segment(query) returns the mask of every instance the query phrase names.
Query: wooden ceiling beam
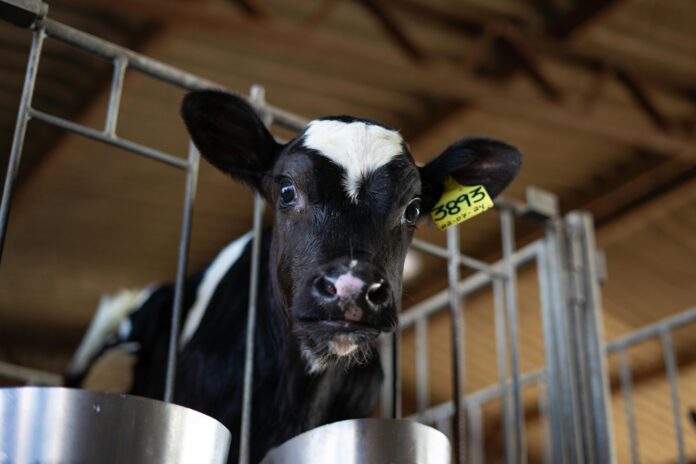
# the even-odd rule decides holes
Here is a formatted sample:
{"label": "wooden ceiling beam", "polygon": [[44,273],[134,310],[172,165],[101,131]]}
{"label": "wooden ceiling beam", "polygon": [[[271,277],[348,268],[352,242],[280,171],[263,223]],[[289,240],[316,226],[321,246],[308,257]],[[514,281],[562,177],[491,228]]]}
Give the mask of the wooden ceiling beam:
{"label": "wooden ceiling beam", "polygon": [[[696,93],[696,85],[665,74],[648,66],[642,66],[629,58],[623,59],[608,56],[603,49],[593,49],[591,53],[579,50],[553,36],[540,33],[512,18],[501,17],[495,18],[472,11],[463,9],[455,14],[439,10],[436,8],[414,0],[390,0],[393,4],[422,21],[426,21],[466,37],[478,36],[488,27],[493,27],[498,35],[502,35],[514,40],[518,43],[524,43],[527,49],[538,54],[553,57],[594,72],[606,66],[616,69],[622,69],[645,82],[671,91],[679,95],[693,97]],[[588,0],[589,4],[595,0]]]}
{"label": "wooden ceiling beam", "polygon": [[233,3],[239,6],[242,11],[249,16],[255,19],[267,19],[271,17],[269,10],[265,7],[255,0],[232,0]]}
{"label": "wooden ceiling beam", "polygon": [[393,15],[384,5],[380,0],[357,0],[357,3],[363,6],[370,14],[374,16],[381,25],[385,32],[409,58],[416,62],[421,63],[428,60],[428,56],[408,35],[404,29]]}
{"label": "wooden ceiling beam", "polygon": [[625,2],[625,0],[576,0],[573,9],[565,14],[557,15],[552,14],[548,19],[547,32],[552,36],[562,39],[570,39],[576,37],[586,28],[590,27],[615,8]]}
{"label": "wooden ceiling beam", "polygon": [[593,135],[610,139],[651,151],[692,160],[696,159],[696,142],[682,135],[670,134],[649,128],[639,128],[597,115],[589,116],[576,109],[542,99],[514,93],[500,86],[481,79],[463,75],[454,63],[429,63],[425,66],[417,66],[399,61],[379,51],[357,47],[326,37],[309,37],[300,28],[274,23],[251,21],[227,9],[203,5],[190,6],[187,2],[155,0],[146,2],[138,0],[122,0],[116,5],[109,0],[74,0],[97,4],[106,9],[124,10],[171,24],[204,26],[208,28],[214,27],[231,35],[238,35],[259,40],[292,54],[316,60],[331,67],[335,71],[349,73],[354,79],[379,88],[389,88],[404,93],[473,103],[487,110],[536,121],[539,124],[552,127],[562,126]]}
{"label": "wooden ceiling beam", "polygon": [[620,70],[615,74],[617,78],[629,92],[640,109],[645,112],[651,121],[660,129],[666,131],[672,128],[672,124],[664,114],[658,109],[656,105],[649,96],[644,86],[626,71]]}

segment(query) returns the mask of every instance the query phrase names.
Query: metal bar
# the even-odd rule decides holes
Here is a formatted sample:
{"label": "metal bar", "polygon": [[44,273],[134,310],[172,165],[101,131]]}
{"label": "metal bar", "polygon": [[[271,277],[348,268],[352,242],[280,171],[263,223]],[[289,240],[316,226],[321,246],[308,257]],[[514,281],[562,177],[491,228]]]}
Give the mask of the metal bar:
{"label": "metal bar", "polygon": [[380,336],[379,341],[380,359],[386,381],[382,384],[380,404],[380,408],[381,412],[380,417],[385,418],[392,417],[393,394],[394,390],[392,383],[393,381],[391,348],[392,350],[391,337],[389,336]]}
{"label": "metal bar", "polygon": [[550,421],[547,386],[542,383],[539,383],[538,390],[538,406],[541,424],[542,459],[542,464],[553,464],[553,450],[551,442],[552,438]]}
{"label": "metal bar", "polygon": [[402,415],[402,395],[400,371],[400,329],[397,327],[395,331],[392,335],[392,348],[391,352],[392,370],[392,394],[391,417],[394,419],[400,419]]}
{"label": "metal bar", "polygon": [[466,462],[466,445],[465,441],[466,431],[466,413],[464,409],[465,405],[462,399],[466,389],[465,368],[464,324],[462,311],[461,296],[457,289],[459,278],[459,226],[454,226],[447,229],[447,248],[449,253],[448,266],[448,285],[451,333],[451,342],[453,373],[453,391],[455,412],[454,417],[455,452],[455,462],[462,464]]}
{"label": "metal bar", "polygon": [[240,431],[239,464],[249,464],[249,451],[252,397],[252,387],[254,360],[254,344],[257,306],[258,286],[262,232],[262,221],[264,201],[259,193],[254,194],[254,214],[253,218],[254,234],[252,245],[252,255],[246,335],[244,374],[241,426]]}
{"label": "metal bar", "polygon": [[[435,423],[445,418],[453,417],[455,410],[453,400],[450,400],[431,407],[421,412],[410,415],[406,419],[412,420],[423,423]],[[470,404],[482,404],[500,398],[504,391],[499,384],[495,384],[467,394],[463,400]],[[520,385],[523,388],[542,382],[546,379],[545,373],[541,370],[524,373],[520,379]]]}
{"label": "metal bar", "polygon": [[594,235],[594,226],[591,215],[581,212],[573,212],[568,215],[566,221],[572,230],[571,234],[578,263],[574,267],[574,274],[578,277],[575,300],[577,305],[581,334],[580,338],[583,351],[583,360],[581,370],[585,382],[585,395],[589,416],[586,422],[588,443],[584,445],[590,454],[585,457],[592,461],[612,463],[616,462],[611,413],[609,378],[606,360],[603,352],[604,336],[602,320],[602,306],[599,286],[600,274],[597,261],[598,255]]}
{"label": "metal bar", "polygon": [[36,80],[43,42],[45,37],[43,29],[38,27],[33,34],[32,43],[26,71],[22,94],[15,127],[2,196],[0,203],[0,262],[2,258],[15,180],[18,173],[28,122],[30,117],[29,112]]}
{"label": "metal bar", "polygon": [[[443,290],[443,291],[409,308],[402,313],[399,322],[401,328],[404,329],[413,324],[420,319],[431,315],[446,308],[449,302],[449,290]],[[490,276],[481,273],[477,273],[457,283],[456,291],[460,295],[470,295],[490,284],[493,280]],[[515,267],[520,267],[533,261],[536,257],[541,241],[535,241],[515,252],[511,257],[511,259]],[[502,260],[495,263],[493,267],[502,267]]]}
{"label": "metal bar", "polygon": [[555,328],[556,324],[553,308],[554,301],[552,276],[550,271],[551,245],[548,238],[540,248],[537,258],[537,265],[541,308],[541,312],[546,360],[547,388],[547,398],[546,407],[550,424],[549,436],[547,441],[551,449],[551,462],[565,462],[565,453],[562,415],[561,410],[561,388],[558,352],[555,348],[557,341]]}
{"label": "metal bar", "polygon": [[103,142],[110,145],[127,150],[181,169],[186,169],[189,165],[188,161],[182,159],[149,147],[116,136],[112,137],[108,137],[102,132],[38,110],[30,109],[29,112],[31,117],[92,139]]}
{"label": "metal bar", "polygon": [[670,333],[668,330],[664,329],[661,334],[666,368],[669,380],[672,409],[679,460],[679,464],[687,464],[685,448],[681,418],[681,410],[677,379],[677,368]]}
{"label": "metal bar", "polygon": [[512,411],[510,399],[510,392],[508,382],[508,368],[507,364],[508,350],[506,341],[507,337],[507,330],[505,320],[504,295],[504,289],[502,281],[496,280],[493,285],[494,319],[496,348],[499,384],[502,392],[501,403],[501,418],[503,441],[505,451],[506,463],[511,463],[515,462],[514,455],[514,449],[507,438],[513,436],[512,425]]}
{"label": "metal bar", "polygon": [[469,405],[467,408],[469,423],[469,439],[470,447],[469,462],[472,464],[482,464],[485,462],[484,441],[485,437],[483,429],[483,419],[480,405]]}
{"label": "metal bar", "polygon": [[671,331],[692,323],[696,321],[696,306],[674,315],[660,320],[654,323],[644,327],[628,335],[619,338],[607,343],[605,349],[608,354],[627,349],[629,347],[658,336],[665,330]]}
{"label": "metal bar", "polygon": [[637,435],[633,405],[631,372],[626,353],[623,349],[619,352],[620,368],[620,375],[621,387],[624,404],[626,423],[628,434],[631,457],[631,464],[639,464],[639,459]]}
{"label": "metal bar", "polygon": [[561,432],[564,447],[562,457],[567,463],[583,463],[582,437],[580,433],[578,421],[577,390],[570,366],[572,359],[567,338],[568,334],[567,321],[567,285],[563,276],[566,260],[563,247],[563,233],[562,223],[558,219],[550,221],[547,225],[546,235],[548,259],[548,271],[550,287],[550,306],[552,329],[554,333],[553,340],[554,344],[547,348],[555,351],[557,375],[553,380],[558,382],[558,402],[553,407],[559,408]]}
{"label": "metal bar", "polygon": [[170,336],[169,340],[165,383],[164,402],[172,402],[174,397],[179,339],[179,332],[184,294],[184,288],[188,258],[193,210],[196,194],[199,162],[200,156],[195,146],[191,140],[189,147],[188,163],[189,167],[187,171],[185,192],[183,206],[182,222],[175,285],[175,289],[171,320]]}
{"label": "metal bar", "polygon": [[511,258],[514,246],[514,213],[508,209],[503,209],[500,214],[501,219],[503,259],[508,277],[504,284],[506,292],[507,320],[508,333],[510,340],[510,362],[512,382],[513,419],[514,442],[513,440],[515,462],[525,463],[527,459],[526,455],[524,437],[524,418],[522,410],[522,404],[520,384],[519,348],[518,333],[515,268]]}
{"label": "metal bar", "polygon": [[116,130],[123,87],[124,78],[128,63],[126,58],[122,57],[119,57],[114,60],[114,65],[112,81],[104,133],[111,138],[116,138]]}
{"label": "metal bar", "polygon": [[416,394],[417,410],[421,411],[428,407],[429,401],[429,378],[428,355],[428,323],[427,318],[418,321],[415,328],[416,346]]}
{"label": "metal bar", "polygon": [[[50,19],[44,19],[39,23],[45,28],[47,35],[68,44],[109,60],[114,60],[118,58],[127,60],[129,67],[159,80],[190,90],[211,89],[230,90],[218,83],[179,69],[99,38]],[[292,130],[300,130],[304,128],[308,121],[304,118],[292,114],[288,112],[264,103],[263,105],[257,107],[272,116],[273,122]]]}
{"label": "metal bar", "polygon": [[[470,268],[484,273],[494,278],[503,279],[507,279],[507,274],[497,270],[483,261],[477,260],[466,255],[460,254],[459,257],[459,263]],[[412,244],[413,248],[429,253],[433,255],[447,259],[449,256],[447,249],[419,239],[413,239]]]}
{"label": "metal bar", "polygon": [[16,380],[20,381],[28,385],[52,385],[59,386],[63,385],[63,377],[60,375],[31,368],[24,367],[0,361],[0,377]]}

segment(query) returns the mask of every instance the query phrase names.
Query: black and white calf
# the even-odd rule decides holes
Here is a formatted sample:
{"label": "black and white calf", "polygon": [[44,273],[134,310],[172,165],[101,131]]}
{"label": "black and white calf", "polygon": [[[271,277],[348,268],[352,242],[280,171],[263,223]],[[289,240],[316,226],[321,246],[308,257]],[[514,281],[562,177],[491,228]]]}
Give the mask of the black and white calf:
{"label": "black and white calf", "polygon": [[[215,91],[200,91],[187,95],[181,112],[193,139],[203,156],[219,169],[259,191],[274,209],[275,223],[263,239],[255,355],[251,458],[257,463],[268,449],[307,429],[333,421],[371,415],[377,403],[382,374],[374,343],[379,334],[395,329],[401,299],[403,263],[418,219],[428,214],[443,192],[443,182],[449,175],[463,185],[484,185],[493,198],[514,179],[521,162],[520,152],[505,143],[483,138],[468,138],[456,142],[425,167],[417,167],[401,134],[378,122],[344,116],[315,119],[296,138],[284,145],[277,143],[248,104],[239,97]],[[247,234],[228,245],[208,267],[187,279],[175,402],[203,412],[222,421],[234,434],[231,460],[236,459],[240,417],[251,236]],[[134,394],[158,398],[162,396],[173,287],[161,286],[104,301],[72,365],[68,377],[74,385],[89,385],[96,371],[109,371],[109,361],[127,354],[131,373],[120,379],[121,387]]]}

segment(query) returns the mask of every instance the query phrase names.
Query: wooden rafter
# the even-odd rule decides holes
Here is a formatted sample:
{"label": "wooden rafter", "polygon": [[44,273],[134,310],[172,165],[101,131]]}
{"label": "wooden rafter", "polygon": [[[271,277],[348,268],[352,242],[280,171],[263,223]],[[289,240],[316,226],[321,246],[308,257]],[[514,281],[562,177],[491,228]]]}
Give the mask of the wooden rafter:
{"label": "wooden rafter", "polygon": [[352,79],[378,87],[436,98],[446,98],[463,102],[473,102],[492,111],[529,119],[545,125],[562,126],[625,143],[651,151],[692,159],[696,159],[696,143],[682,135],[668,134],[658,130],[640,129],[614,121],[603,119],[601,114],[589,117],[570,108],[537,98],[517,94],[485,80],[462,75],[456,64],[440,64],[426,68],[388,59],[381,53],[324,37],[320,40],[311,39],[301,28],[250,21],[226,9],[197,5],[193,9],[188,3],[176,1],[159,1],[121,0],[117,7],[110,0],[89,0],[92,4],[96,3],[105,8],[117,8],[169,23],[194,24],[217,28],[232,35],[237,34],[271,43],[280,50],[320,61],[342,72],[349,72]]}
{"label": "wooden rafter", "polygon": [[667,130],[671,128],[672,124],[664,114],[658,109],[656,105],[649,96],[643,85],[640,84],[635,78],[625,71],[619,70],[616,74],[619,81],[624,85],[631,95],[636,103],[648,116],[655,125],[662,130]]}
{"label": "wooden rafter", "polygon": [[560,15],[553,14],[548,17],[548,24],[547,31],[553,36],[562,39],[567,39],[577,35],[584,29],[589,27],[601,17],[607,14],[623,2],[620,0],[576,0],[573,8],[567,13]]}
{"label": "wooden rafter", "polygon": [[358,0],[356,1],[369,11],[379,22],[385,31],[404,52],[408,57],[417,62],[423,62],[427,60],[427,55],[409,36],[391,12],[383,4],[380,0]]}
{"label": "wooden rafter", "polygon": [[232,0],[235,4],[239,6],[247,15],[256,19],[266,19],[270,18],[270,11],[256,0]]}

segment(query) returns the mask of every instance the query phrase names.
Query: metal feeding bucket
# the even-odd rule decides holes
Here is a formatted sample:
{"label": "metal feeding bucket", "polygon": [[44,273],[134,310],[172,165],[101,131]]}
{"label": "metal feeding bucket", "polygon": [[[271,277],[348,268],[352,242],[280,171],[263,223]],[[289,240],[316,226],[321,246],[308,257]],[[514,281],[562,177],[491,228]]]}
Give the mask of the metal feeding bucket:
{"label": "metal feeding bucket", "polygon": [[219,422],[203,414],[184,407],[155,400],[137,397],[63,388],[20,387],[0,389],[0,464],[13,463],[98,463],[102,464],[115,463],[143,464],[159,463],[176,464],[191,463],[222,464],[226,462],[231,435],[229,431]]}
{"label": "metal feeding bucket", "polygon": [[295,437],[269,452],[261,464],[329,464],[449,464],[451,459],[449,442],[444,434],[430,427],[413,421],[385,419],[354,419],[329,424],[309,431]]}

